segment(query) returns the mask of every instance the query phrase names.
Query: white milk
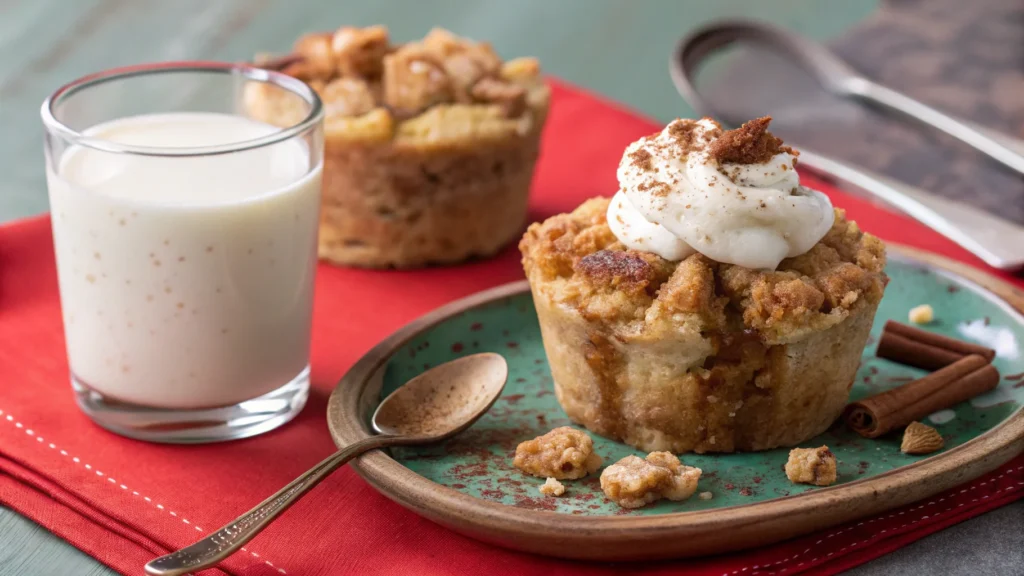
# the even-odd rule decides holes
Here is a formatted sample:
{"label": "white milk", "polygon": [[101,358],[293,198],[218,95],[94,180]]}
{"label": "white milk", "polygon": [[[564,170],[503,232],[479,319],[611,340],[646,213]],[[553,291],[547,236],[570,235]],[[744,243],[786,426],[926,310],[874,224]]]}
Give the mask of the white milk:
{"label": "white milk", "polygon": [[[244,152],[198,157],[158,157],[116,154],[77,146],[64,154],[56,173],[47,172],[68,357],[73,377],[90,388],[117,400],[156,407],[185,409],[230,405],[267,393],[293,380],[308,364],[321,173],[320,158],[311,162],[304,142],[293,140]],[[237,116],[209,113],[165,113],[127,118],[89,129],[90,136],[137,146],[182,147],[237,143],[271,133],[277,128]]]}

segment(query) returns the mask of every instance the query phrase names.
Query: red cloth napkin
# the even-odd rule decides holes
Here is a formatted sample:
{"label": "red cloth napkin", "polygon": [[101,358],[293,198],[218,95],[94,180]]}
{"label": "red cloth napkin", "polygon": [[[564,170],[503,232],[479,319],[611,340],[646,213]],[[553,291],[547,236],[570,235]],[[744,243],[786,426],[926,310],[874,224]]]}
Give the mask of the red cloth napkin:
{"label": "red cloth napkin", "polygon": [[[176,446],[149,444],[118,437],[90,423],[76,408],[69,388],[48,218],[37,218],[0,227],[0,502],[29,517],[107,565],[125,574],[138,574],[150,558],[188,544],[251,507],[334,450],[324,417],[328,395],[345,370],[373,345],[406,322],[442,304],[485,288],[522,278],[518,252],[512,246],[492,260],[415,272],[367,271],[321,267],[317,281],[312,359],[314,391],[302,415],[281,429],[249,440],[202,446]],[[1024,456],[984,478],[905,509],[769,547],[724,557],[642,565],[601,565],[544,558],[492,547],[450,532],[407,511],[377,493],[347,467],[339,470],[247,546],[210,573],[319,575],[334,574],[604,574],[643,570],[651,574],[832,573],[864,562],[959,521],[1020,498],[1024,489]],[[590,196],[610,194],[615,188],[615,169],[625,144],[658,128],[655,123],[556,81],[553,108],[533,191],[532,218],[538,219],[571,209]],[[961,249],[911,220],[874,208],[816,181],[809,184],[826,191],[866,229],[885,237],[981,265]]]}

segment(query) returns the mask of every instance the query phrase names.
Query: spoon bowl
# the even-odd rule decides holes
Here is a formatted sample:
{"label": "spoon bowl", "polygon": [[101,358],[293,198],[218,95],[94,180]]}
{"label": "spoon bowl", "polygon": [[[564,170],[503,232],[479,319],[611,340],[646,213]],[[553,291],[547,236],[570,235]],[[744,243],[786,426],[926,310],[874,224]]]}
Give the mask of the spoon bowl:
{"label": "spoon bowl", "polygon": [[373,417],[373,428],[379,433],[342,448],[290,483],[272,496],[219,530],[183,549],[158,558],[146,564],[145,571],[149,575],[176,576],[211,567],[241,548],[284,511],[332,472],[353,458],[369,450],[392,446],[426,444],[441,441],[462,432],[489,410],[502,392],[508,376],[508,366],[503,357],[493,353],[482,353],[464,357],[439,365],[417,376],[393,392],[380,404]]}
{"label": "spoon bowl", "polygon": [[404,436],[408,442],[431,443],[450,437],[463,431],[492,406],[500,395],[508,376],[508,366],[503,357],[493,353],[481,353],[460,358],[423,373],[412,379],[386,397],[373,414],[372,423],[374,430],[381,434]]}

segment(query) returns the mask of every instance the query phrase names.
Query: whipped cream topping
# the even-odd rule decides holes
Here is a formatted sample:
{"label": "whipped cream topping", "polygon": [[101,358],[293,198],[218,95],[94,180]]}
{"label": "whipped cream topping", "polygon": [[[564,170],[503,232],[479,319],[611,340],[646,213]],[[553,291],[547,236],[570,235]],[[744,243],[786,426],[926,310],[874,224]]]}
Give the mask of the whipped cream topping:
{"label": "whipped cream topping", "polygon": [[797,256],[810,250],[831,228],[835,216],[829,198],[820,192],[801,186],[795,169],[796,154],[767,132],[768,118],[757,119],[736,130],[726,132],[714,121],[706,118],[699,121],[676,119],[657,135],[644,138],[627,147],[617,172],[620,190],[611,201],[606,218],[614,235],[629,248],[656,253],[667,260],[678,261],[698,251],[713,260],[754,269],[775,269],[784,258]]}

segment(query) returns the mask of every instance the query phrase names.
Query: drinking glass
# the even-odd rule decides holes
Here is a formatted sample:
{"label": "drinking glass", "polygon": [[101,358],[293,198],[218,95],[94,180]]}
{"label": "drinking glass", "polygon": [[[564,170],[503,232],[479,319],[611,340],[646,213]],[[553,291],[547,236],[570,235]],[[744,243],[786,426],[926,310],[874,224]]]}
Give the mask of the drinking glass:
{"label": "drinking glass", "polygon": [[[317,94],[298,79],[244,65],[196,62],[143,65],[100,72],[62,86],[41,105],[53,236],[71,384],[78,405],[97,425],[128,437],[159,442],[192,443],[242,438],[268,431],[291,420],[305,405],[309,387],[309,358],[323,146],[323,110]],[[280,110],[273,123],[265,122],[268,109]]]}

